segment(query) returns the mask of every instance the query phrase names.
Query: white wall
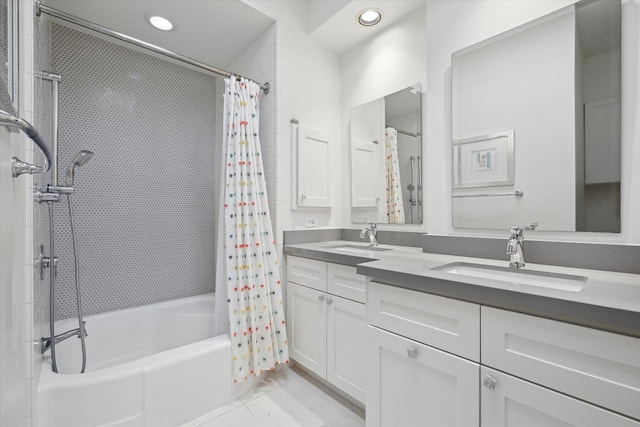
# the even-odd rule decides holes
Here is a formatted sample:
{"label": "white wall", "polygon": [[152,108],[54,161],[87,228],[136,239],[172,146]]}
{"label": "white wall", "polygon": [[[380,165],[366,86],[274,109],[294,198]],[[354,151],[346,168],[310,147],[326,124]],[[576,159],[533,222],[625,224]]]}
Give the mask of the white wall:
{"label": "white wall", "polygon": [[[426,30],[426,8],[420,8],[389,26],[386,30],[356,46],[341,56],[342,97],[341,147],[340,156],[344,159],[341,174],[341,205],[345,207],[341,217],[341,226],[361,227],[351,222],[350,198],[349,141],[350,113],[352,108],[382,97],[417,83],[421,84],[423,95],[423,133],[425,128],[424,113],[425,92],[427,71]],[[426,226],[422,225],[383,225],[379,228],[386,230],[424,231]]]}
{"label": "white wall", "polygon": [[[458,50],[552,12],[575,2],[574,0],[510,2],[489,0],[472,2],[451,0],[447,1],[432,1],[427,3],[427,46],[428,56],[426,116],[426,153],[425,180],[426,230],[432,234],[471,234],[503,237],[506,232],[482,230],[453,230],[451,223],[451,154],[450,150],[451,130],[450,75],[451,54]],[[640,121],[638,117],[640,94],[638,82],[638,66],[640,58],[640,3],[623,0],[623,62],[622,197],[622,234],[582,233],[537,233],[535,238],[548,240],[585,241],[625,243],[640,243],[640,178],[640,173],[635,165],[640,164]]]}
{"label": "white wall", "polygon": [[337,149],[333,150],[331,162],[333,182],[331,184],[335,205],[331,208],[307,208],[291,209],[292,176],[291,168],[292,128],[291,119],[297,119],[302,126],[332,134],[334,147],[340,144],[340,76],[339,59],[337,55],[320,46],[309,38],[307,31],[307,11],[305,2],[290,0],[263,1],[259,0],[244,0],[244,2],[276,20],[277,30],[276,55],[277,61],[274,93],[267,96],[275,96],[277,107],[275,150],[275,168],[271,171],[272,175],[266,174],[268,180],[273,180],[276,189],[275,194],[270,195],[273,220],[275,224],[275,232],[281,242],[284,229],[305,228],[307,218],[315,218],[318,227],[335,227],[339,225],[338,217],[343,208],[337,196],[341,192],[337,189],[342,185],[338,177],[345,164]]}
{"label": "white wall", "polygon": [[[426,8],[415,12],[391,26],[387,30],[338,57],[313,43],[307,35],[304,3],[290,0],[265,1],[244,0],[249,4],[277,20],[277,88],[277,163],[276,172],[278,199],[274,203],[278,212],[276,229],[304,228],[305,218],[315,216],[320,226],[359,226],[350,222],[350,180],[348,166],[348,132],[349,112],[351,108],[418,82],[423,84],[423,130],[425,222],[422,226],[401,226],[385,225],[382,229],[427,232],[431,234],[467,234],[503,237],[503,231],[454,229],[451,224],[451,124],[450,75],[451,53],[574,3],[576,0],[509,2],[499,0],[467,1],[463,0],[429,1]],[[622,234],[555,232],[537,232],[535,238],[548,240],[589,241],[620,243],[640,243],[640,173],[634,171],[634,165],[640,164],[640,137],[638,67],[640,60],[640,4],[623,0],[623,88]],[[303,125],[336,133],[340,137],[335,159],[337,206],[329,210],[290,210],[290,180],[291,118],[298,118]]]}
{"label": "white wall", "polygon": [[[32,178],[29,174],[16,178],[11,177],[10,160],[13,155],[24,161],[32,162],[33,152],[33,142],[23,134],[9,133],[5,127],[0,127],[0,211],[0,426],[32,426],[32,394],[36,386],[34,378],[34,348],[32,344],[34,303],[32,285],[33,267],[32,244]],[[20,3],[20,45],[19,50],[20,62],[18,115],[33,123],[33,41],[32,2],[26,1]]]}
{"label": "white wall", "polygon": [[30,358],[25,360],[25,341],[28,337],[27,314],[25,307],[26,298],[25,291],[27,287],[24,277],[25,267],[25,202],[26,188],[21,184],[25,182],[15,180],[11,177],[10,158],[15,155],[24,160],[24,153],[17,141],[24,138],[8,132],[5,127],[0,127],[0,197],[2,201],[0,205],[0,425],[14,426],[23,425],[30,419]]}

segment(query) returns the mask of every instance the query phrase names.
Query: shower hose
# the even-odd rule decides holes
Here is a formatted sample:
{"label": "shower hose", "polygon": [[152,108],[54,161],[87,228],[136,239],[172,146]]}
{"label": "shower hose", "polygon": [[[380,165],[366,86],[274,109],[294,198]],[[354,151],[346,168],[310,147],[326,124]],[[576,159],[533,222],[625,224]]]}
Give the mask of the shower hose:
{"label": "shower hose", "polygon": [[[73,255],[74,255],[75,284],[77,307],[79,326],[79,337],[81,341],[82,359],[82,365],[80,373],[84,373],[86,368],[86,353],[85,334],[83,322],[82,309],[82,302],[79,281],[79,267],[76,237],[71,194],[67,194],[68,207],[72,238]],[[58,373],[55,350],[55,330],[54,326],[55,318],[55,296],[54,292],[55,288],[55,266],[52,265],[50,272],[50,320],[51,352],[52,368],[54,372]],[[49,212],[50,248],[50,253],[53,259],[54,249],[53,207],[52,202],[48,202]]]}

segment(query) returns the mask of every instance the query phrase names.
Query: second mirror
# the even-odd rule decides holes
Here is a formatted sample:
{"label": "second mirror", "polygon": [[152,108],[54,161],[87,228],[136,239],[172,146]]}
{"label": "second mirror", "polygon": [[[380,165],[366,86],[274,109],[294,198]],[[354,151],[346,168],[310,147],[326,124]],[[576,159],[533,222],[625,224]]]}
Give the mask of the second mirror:
{"label": "second mirror", "polygon": [[351,157],[352,207],[351,213],[352,223],[362,223],[422,224],[422,150],[421,127],[421,86],[417,84],[354,108],[351,112],[350,153]]}

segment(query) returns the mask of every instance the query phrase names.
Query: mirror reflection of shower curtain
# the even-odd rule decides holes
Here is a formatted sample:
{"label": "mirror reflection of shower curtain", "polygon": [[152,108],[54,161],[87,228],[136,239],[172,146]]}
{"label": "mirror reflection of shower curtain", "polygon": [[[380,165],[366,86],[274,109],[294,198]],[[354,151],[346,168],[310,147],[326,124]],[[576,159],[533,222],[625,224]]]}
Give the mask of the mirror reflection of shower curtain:
{"label": "mirror reflection of shower curtain", "polygon": [[405,217],[402,196],[402,187],[400,177],[400,171],[397,144],[397,130],[388,126],[385,130],[385,164],[387,211],[388,223],[393,224],[405,224]]}

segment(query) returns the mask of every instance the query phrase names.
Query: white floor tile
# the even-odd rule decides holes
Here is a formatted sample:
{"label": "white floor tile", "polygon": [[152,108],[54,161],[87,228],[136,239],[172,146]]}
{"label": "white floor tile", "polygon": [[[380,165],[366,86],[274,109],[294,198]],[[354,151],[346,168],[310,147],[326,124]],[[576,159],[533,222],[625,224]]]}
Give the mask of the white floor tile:
{"label": "white floor tile", "polygon": [[289,369],[285,369],[285,370],[275,373],[270,372],[266,374],[265,378],[261,381],[259,385],[241,398],[241,401],[246,404],[256,398],[260,397],[290,381],[294,380],[300,375]]}
{"label": "white floor tile", "polygon": [[299,404],[293,397],[283,395],[279,389],[257,398],[248,403],[246,406],[265,427],[318,427],[326,425],[326,423],[321,416],[303,405]]}
{"label": "white floor tile", "polygon": [[211,420],[199,425],[198,427],[264,427],[244,405],[241,405]]}
{"label": "white floor tile", "polygon": [[365,427],[365,417],[354,413],[350,413],[331,425],[330,427]]}
{"label": "white floor tile", "polygon": [[269,393],[271,395],[276,393],[295,397],[296,404],[302,406],[315,413],[320,414],[326,424],[330,424],[334,422],[348,414],[354,405],[339,396],[303,373],[296,370],[292,370],[293,374],[290,379],[279,388]]}
{"label": "white floor tile", "polygon": [[214,419],[224,414],[225,413],[237,408],[243,406],[240,401],[235,401],[206,414],[194,420],[182,425],[181,427],[198,427],[205,424],[209,421]]}
{"label": "white floor tile", "polygon": [[301,370],[297,369],[288,369],[275,373],[269,373],[257,387],[239,400],[182,426],[184,427],[321,427],[365,427],[364,410],[331,390]]}

